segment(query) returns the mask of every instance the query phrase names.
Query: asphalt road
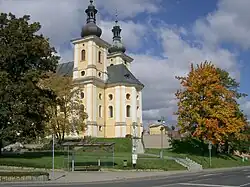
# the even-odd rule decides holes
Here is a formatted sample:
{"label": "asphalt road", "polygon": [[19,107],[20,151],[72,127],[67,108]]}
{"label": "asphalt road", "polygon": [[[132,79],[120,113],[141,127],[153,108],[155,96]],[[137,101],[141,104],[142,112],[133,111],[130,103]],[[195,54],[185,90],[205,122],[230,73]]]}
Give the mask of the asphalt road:
{"label": "asphalt road", "polygon": [[119,181],[91,183],[71,184],[44,184],[16,185],[3,185],[6,187],[37,187],[41,186],[48,187],[56,187],[60,186],[65,187],[137,187],[141,186],[146,187],[246,187],[250,186],[250,169],[239,169],[235,170],[228,171],[210,172],[204,172],[189,174],[182,174],[174,175],[163,177],[156,177],[140,179],[134,179]]}

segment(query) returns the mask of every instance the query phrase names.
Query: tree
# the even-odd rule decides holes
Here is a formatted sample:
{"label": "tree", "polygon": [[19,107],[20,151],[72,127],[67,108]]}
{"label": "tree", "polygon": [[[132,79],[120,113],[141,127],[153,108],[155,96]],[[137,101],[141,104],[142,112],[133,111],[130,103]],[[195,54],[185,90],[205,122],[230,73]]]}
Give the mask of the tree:
{"label": "tree", "polygon": [[216,67],[212,63],[204,62],[199,65],[195,68],[193,64],[191,66],[191,70],[187,76],[188,77],[176,77],[181,83],[183,89],[177,91],[176,96],[178,100],[178,110],[176,114],[178,115],[178,124],[182,133],[189,133],[193,136],[203,141],[208,140],[214,142],[215,144],[224,143],[232,136],[237,138],[241,138],[241,133],[246,124],[246,119],[242,116],[238,115],[238,105],[236,101],[237,93],[228,88],[222,80],[221,75]]}
{"label": "tree", "polygon": [[41,27],[39,23],[29,23],[30,17],[26,15],[20,18],[16,18],[16,16],[10,13],[9,14],[1,13],[0,16],[0,140],[5,139],[11,142],[29,140],[36,138],[39,136],[43,136],[45,122],[46,124],[47,116],[45,106],[52,94],[49,90],[43,89],[38,86],[39,79],[42,79],[44,74],[49,71],[55,71],[59,58],[55,55],[56,51],[50,45],[48,40],[42,35],[37,34]]}
{"label": "tree", "polygon": [[81,103],[81,89],[73,83],[72,77],[64,76],[57,75],[56,73],[50,73],[47,78],[42,80],[41,85],[52,90],[55,94],[55,97],[52,102],[48,103],[47,107],[47,111],[49,112],[49,120],[47,124],[47,131],[48,135],[54,134],[59,142],[63,142],[65,135],[69,135],[71,133],[76,133],[78,134],[83,133],[86,127],[85,122],[88,116],[84,111],[84,107]]}

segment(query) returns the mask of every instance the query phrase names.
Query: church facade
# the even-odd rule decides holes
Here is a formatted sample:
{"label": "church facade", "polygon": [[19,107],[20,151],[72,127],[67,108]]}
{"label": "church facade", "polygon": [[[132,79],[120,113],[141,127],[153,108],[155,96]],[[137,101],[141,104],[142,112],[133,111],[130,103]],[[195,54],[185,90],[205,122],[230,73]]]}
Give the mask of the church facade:
{"label": "church facade", "polygon": [[81,89],[81,99],[85,110],[88,115],[86,122],[87,127],[85,132],[81,135],[86,136],[111,138],[120,137],[124,137],[129,134],[132,135],[134,131],[138,137],[140,136],[143,130],[142,121],[142,90],[144,86],[130,71],[133,59],[125,53],[126,49],[121,40],[121,29],[117,21],[116,21],[112,30],[113,34],[113,42],[110,44],[101,38],[102,31],[96,24],[96,15],[98,12],[91,0],[90,4],[86,10],[87,18],[86,25],[82,27],[81,38],[73,40],[71,41],[74,46],[74,61],[66,63],[60,64],[57,69],[57,73],[63,76],[72,76],[73,80]]}

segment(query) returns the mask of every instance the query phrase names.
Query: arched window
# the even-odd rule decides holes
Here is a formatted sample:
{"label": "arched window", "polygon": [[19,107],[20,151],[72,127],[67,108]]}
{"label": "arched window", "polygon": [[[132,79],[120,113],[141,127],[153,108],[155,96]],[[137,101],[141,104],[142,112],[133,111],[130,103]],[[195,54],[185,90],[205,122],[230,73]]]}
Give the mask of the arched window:
{"label": "arched window", "polygon": [[98,111],[99,116],[101,119],[102,115],[102,106],[99,106]]}
{"label": "arched window", "polygon": [[84,49],[81,51],[81,60],[84,61],[86,60],[86,53]]}
{"label": "arched window", "polygon": [[131,107],[132,106],[128,105],[126,107],[126,117],[130,117],[130,113]]}
{"label": "arched window", "polygon": [[83,99],[85,95],[84,96],[84,92],[81,92],[80,95],[81,99]]}
{"label": "arched window", "polygon": [[98,62],[101,63],[101,59],[102,55],[100,50],[98,53]]}
{"label": "arched window", "polygon": [[112,118],[113,118],[113,107],[111,106],[109,106],[109,117]]}
{"label": "arched window", "polygon": [[80,109],[83,113],[85,109],[85,106],[82,104],[80,105]]}

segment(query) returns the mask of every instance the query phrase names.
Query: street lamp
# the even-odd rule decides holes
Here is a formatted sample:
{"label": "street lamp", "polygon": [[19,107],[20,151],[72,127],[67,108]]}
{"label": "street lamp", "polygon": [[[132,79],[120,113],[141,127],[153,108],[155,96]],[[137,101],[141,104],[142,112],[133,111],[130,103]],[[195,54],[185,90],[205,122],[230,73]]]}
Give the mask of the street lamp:
{"label": "street lamp", "polygon": [[[163,158],[163,131],[165,128],[166,127],[161,127],[160,131],[161,129],[161,147],[160,158],[164,159]],[[159,124],[163,124],[161,125],[165,126],[165,121],[164,117],[161,117],[161,119],[157,121],[161,123]]]}
{"label": "street lamp", "polygon": [[54,163],[55,159],[55,153],[54,155],[55,149],[55,137],[53,132],[52,137],[52,178],[54,181],[54,167],[55,163],[54,165],[55,161]]}

